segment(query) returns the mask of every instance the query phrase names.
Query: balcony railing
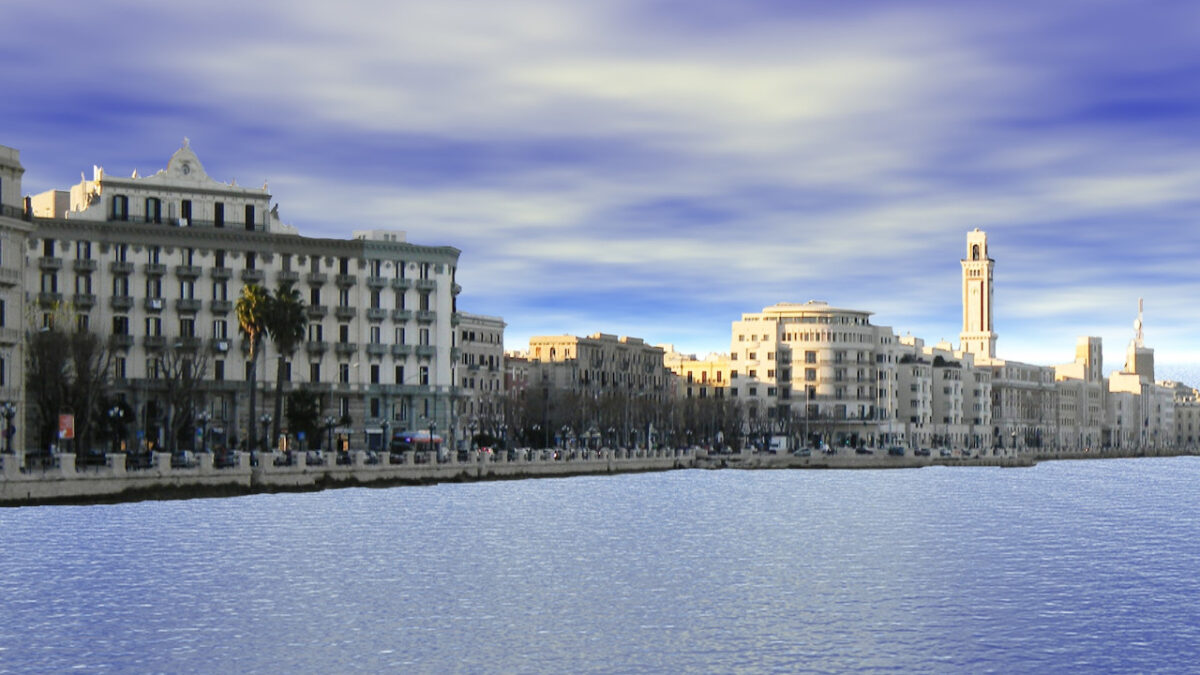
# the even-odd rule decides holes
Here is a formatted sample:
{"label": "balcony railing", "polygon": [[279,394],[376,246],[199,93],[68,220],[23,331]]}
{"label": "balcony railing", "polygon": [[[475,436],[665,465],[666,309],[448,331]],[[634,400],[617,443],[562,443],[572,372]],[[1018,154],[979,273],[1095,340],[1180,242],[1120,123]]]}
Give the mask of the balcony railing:
{"label": "balcony railing", "polygon": [[433,345],[418,345],[416,348],[416,354],[420,357],[432,357],[436,355],[437,351],[437,347]]}
{"label": "balcony railing", "polygon": [[161,298],[146,298],[144,301],[144,308],[149,311],[162,311],[164,304],[164,300]]}
{"label": "balcony railing", "polygon": [[77,259],[72,261],[72,267],[75,272],[91,272],[97,270],[97,261],[93,259]]}
{"label": "balcony railing", "polygon": [[358,349],[357,343],[343,342],[335,343],[335,350],[338,355],[348,355],[356,353]]}
{"label": "balcony railing", "polygon": [[57,257],[40,257],[38,260],[39,268],[44,271],[56,271],[62,269],[62,259]]}
{"label": "balcony railing", "polygon": [[409,355],[413,353],[413,346],[405,344],[391,344],[391,351],[392,355],[397,357]]}
{"label": "balcony railing", "polygon": [[110,299],[110,306],[115,311],[127,311],[131,309],[133,305],[133,298],[130,296],[112,296]]}
{"label": "balcony railing", "polygon": [[357,282],[357,278],[355,275],[347,274],[338,274],[335,278],[335,283],[339,286],[347,287],[355,285]]}
{"label": "balcony railing", "polygon": [[338,319],[345,320],[353,319],[357,315],[357,310],[355,307],[347,306],[338,306],[335,310],[335,314]]}
{"label": "balcony railing", "polygon": [[385,287],[387,284],[387,279],[379,276],[368,276],[366,282],[368,287],[374,289],[379,289]]}
{"label": "balcony railing", "polygon": [[264,271],[259,269],[242,269],[240,277],[244,282],[251,283],[259,283],[263,281],[265,277]]}
{"label": "balcony railing", "polygon": [[305,343],[306,352],[315,353],[322,353],[326,351],[328,347],[328,343],[325,341],[309,341]]}
{"label": "balcony railing", "polygon": [[211,342],[212,351],[216,353],[227,353],[230,348],[230,341],[226,339],[213,339]]}
{"label": "balcony railing", "polygon": [[148,276],[162,276],[166,274],[166,264],[150,263],[146,263],[143,268],[144,272]]}
{"label": "balcony railing", "polygon": [[61,303],[63,299],[63,294],[56,292],[39,292],[37,295],[37,300],[40,305],[44,306],[48,306]]}
{"label": "balcony railing", "polygon": [[232,302],[227,300],[210,300],[210,311],[216,314],[225,314],[232,310]]}
{"label": "balcony railing", "polygon": [[96,295],[92,294],[74,294],[72,297],[72,303],[77,309],[87,310],[93,308],[96,302]]}
{"label": "balcony railing", "polygon": [[391,311],[391,317],[393,321],[400,322],[406,321],[411,319],[413,315],[412,311],[397,309]]}
{"label": "balcony railing", "polygon": [[202,268],[194,265],[184,265],[175,267],[175,273],[178,278],[185,279],[197,279],[202,273]]}
{"label": "balcony railing", "polygon": [[414,286],[419,290],[435,290],[437,286],[436,280],[432,279],[417,279]]}
{"label": "balcony railing", "polygon": [[365,313],[369,321],[380,321],[384,319],[388,316],[388,310],[380,308],[368,308]]}
{"label": "balcony railing", "polygon": [[127,349],[133,345],[134,339],[132,335],[122,334],[109,335],[109,344],[111,348],[122,349]]}
{"label": "balcony railing", "polygon": [[299,280],[299,272],[288,270],[281,270],[276,273],[276,280],[280,283],[297,283]]}
{"label": "balcony railing", "polygon": [[175,302],[175,307],[178,312],[196,312],[200,310],[203,304],[201,300],[195,299],[177,299]]}
{"label": "balcony railing", "polygon": [[232,276],[232,269],[225,267],[215,267],[210,270],[210,275],[213,280],[229,280]]}
{"label": "balcony railing", "polygon": [[307,305],[307,314],[310,319],[320,319],[325,317],[328,312],[328,307],[324,305]]}
{"label": "balcony railing", "polygon": [[305,275],[306,282],[312,285],[320,285],[326,283],[328,279],[327,275],[323,273],[311,273],[311,272]]}
{"label": "balcony railing", "polygon": [[165,345],[165,337],[161,336],[143,336],[143,346],[147,349],[162,349]]}
{"label": "balcony railing", "polygon": [[418,322],[427,323],[433,322],[436,318],[436,312],[429,310],[418,310],[416,313],[416,318]]}
{"label": "balcony railing", "polygon": [[380,343],[368,343],[366,346],[366,350],[369,355],[382,356],[388,352],[388,346]]}
{"label": "balcony railing", "polygon": [[412,287],[412,280],[405,278],[394,278],[390,280],[392,288],[398,290],[405,290]]}

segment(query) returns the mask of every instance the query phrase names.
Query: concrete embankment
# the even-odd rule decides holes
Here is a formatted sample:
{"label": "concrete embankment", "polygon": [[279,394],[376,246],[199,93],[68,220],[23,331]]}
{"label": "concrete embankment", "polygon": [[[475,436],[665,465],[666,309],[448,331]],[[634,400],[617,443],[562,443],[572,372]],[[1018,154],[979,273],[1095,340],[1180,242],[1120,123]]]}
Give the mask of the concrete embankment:
{"label": "concrete embankment", "polygon": [[356,486],[380,487],[439,483],[643,472],[690,468],[721,469],[893,469],[932,466],[975,466],[1030,467],[1040,461],[1195,454],[1189,451],[1125,452],[1118,451],[941,457],[893,456],[884,453],[860,454],[845,450],[832,454],[820,453],[805,457],[759,453],[708,454],[701,449],[680,450],[605,450],[556,454],[551,451],[523,452],[510,460],[506,454],[473,454],[468,460],[425,458],[408,453],[393,464],[385,454],[379,462],[366,452],[349,452],[348,463],[338,465],[331,456],[310,462],[304,453],[294,453],[290,463],[283,453],[265,453],[253,467],[248,454],[238,454],[232,466],[217,468],[211,454],[198,454],[187,466],[172,462],[170,454],[156,454],[146,468],[128,468],[124,454],[109,454],[100,466],[76,467],[74,455],[55,455],[49,463],[42,457],[0,453],[0,506],[103,503],[140,500],[215,497],[291,491],[307,491]]}
{"label": "concrete embankment", "polygon": [[407,454],[396,464],[386,456],[374,464],[367,452],[349,452],[349,463],[337,464],[332,456],[310,464],[306,453],[294,453],[290,464],[283,453],[267,453],[260,456],[256,466],[251,466],[249,454],[241,453],[232,467],[216,468],[211,454],[197,454],[190,466],[173,465],[170,454],[157,453],[147,468],[129,469],[124,454],[108,454],[102,466],[76,467],[74,454],[59,454],[49,462],[40,457],[27,459],[20,454],[0,455],[0,506],[64,503],[96,503],[158,499],[213,497],[289,491],[311,491],[337,487],[398,485],[656,471],[696,466],[694,450],[667,450],[649,451],[603,450],[584,453],[570,453],[556,459],[551,451],[509,460],[506,454],[475,454],[463,463],[452,456],[441,461]]}

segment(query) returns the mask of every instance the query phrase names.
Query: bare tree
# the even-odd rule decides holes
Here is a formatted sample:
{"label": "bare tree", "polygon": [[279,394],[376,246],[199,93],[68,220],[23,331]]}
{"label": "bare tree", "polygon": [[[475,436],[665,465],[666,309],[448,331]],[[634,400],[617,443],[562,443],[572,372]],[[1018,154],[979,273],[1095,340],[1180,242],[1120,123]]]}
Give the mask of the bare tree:
{"label": "bare tree", "polygon": [[152,388],[162,405],[164,435],[167,449],[174,451],[178,449],[178,436],[180,432],[191,429],[195,414],[204,402],[203,384],[207,376],[209,357],[206,352],[186,347],[179,342],[159,350],[154,357],[156,372]]}

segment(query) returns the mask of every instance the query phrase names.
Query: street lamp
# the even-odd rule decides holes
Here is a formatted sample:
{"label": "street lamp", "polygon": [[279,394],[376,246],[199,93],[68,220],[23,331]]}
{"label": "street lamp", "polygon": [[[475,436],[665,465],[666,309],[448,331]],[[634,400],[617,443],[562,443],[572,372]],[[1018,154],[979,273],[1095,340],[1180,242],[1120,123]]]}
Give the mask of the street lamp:
{"label": "street lamp", "polygon": [[328,449],[330,452],[334,451],[333,443],[332,432],[338,421],[339,420],[335,417],[331,415],[325,418],[324,423],[327,433],[328,445]]}
{"label": "street lamp", "polygon": [[469,424],[468,428],[471,434],[468,440],[468,451],[474,450],[474,446],[476,433],[478,426],[476,419],[472,419]]}
{"label": "street lamp", "polygon": [[389,427],[389,422],[385,417],[381,423],[382,434],[381,445],[381,452],[390,452],[391,440],[388,433]]}
{"label": "street lamp", "polygon": [[16,413],[16,408],[14,404],[10,402],[5,402],[0,408],[0,413],[2,413],[6,423],[4,433],[6,441],[4,453],[12,454],[12,439],[15,433],[15,428],[13,425],[13,419]]}
{"label": "street lamp", "polygon": [[[122,430],[124,414],[124,409],[119,405],[115,405],[107,411],[113,434],[113,452],[119,451],[119,443]],[[7,407],[4,410],[4,414],[7,420],[9,413]]]}
{"label": "street lamp", "polygon": [[269,434],[269,426],[272,420],[272,416],[268,413],[264,413],[260,418],[260,422],[263,428],[263,451],[266,452],[270,451]]}
{"label": "street lamp", "polygon": [[207,429],[208,425],[212,418],[212,414],[207,410],[202,410],[197,417],[200,426],[201,436],[201,449],[204,453],[209,451],[208,442]]}

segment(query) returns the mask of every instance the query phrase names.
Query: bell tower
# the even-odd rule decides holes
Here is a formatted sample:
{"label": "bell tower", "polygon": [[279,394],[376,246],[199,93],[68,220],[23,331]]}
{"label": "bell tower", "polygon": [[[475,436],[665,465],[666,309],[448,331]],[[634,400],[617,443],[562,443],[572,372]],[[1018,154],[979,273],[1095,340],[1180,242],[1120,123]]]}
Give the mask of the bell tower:
{"label": "bell tower", "polygon": [[960,338],[962,350],[975,355],[978,359],[985,358],[990,359],[995,358],[995,342],[998,336],[993,330],[992,298],[993,292],[993,273],[994,261],[988,255],[986,233],[977,228],[967,234],[967,255],[962,261],[962,288],[963,326]]}

